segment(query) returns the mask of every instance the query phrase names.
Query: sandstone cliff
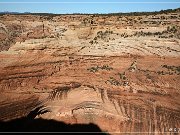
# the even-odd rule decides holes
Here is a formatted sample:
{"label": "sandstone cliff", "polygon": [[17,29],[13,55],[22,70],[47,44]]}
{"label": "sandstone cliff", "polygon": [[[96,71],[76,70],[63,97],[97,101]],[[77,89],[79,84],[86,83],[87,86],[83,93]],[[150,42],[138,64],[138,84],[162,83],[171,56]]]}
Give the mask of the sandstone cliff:
{"label": "sandstone cliff", "polygon": [[0,120],[5,121],[25,116],[31,111],[42,105],[47,112],[39,115],[35,118],[52,119],[69,123],[96,123],[103,131],[114,132],[141,132],[163,134],[167,131],[170,135],[169,129],[180,128],[180,35],[180,12],[179,9],[169,12],[144,15],[143,14],[135,15],[50,15],[1,15],[0,18],[0,113]]}

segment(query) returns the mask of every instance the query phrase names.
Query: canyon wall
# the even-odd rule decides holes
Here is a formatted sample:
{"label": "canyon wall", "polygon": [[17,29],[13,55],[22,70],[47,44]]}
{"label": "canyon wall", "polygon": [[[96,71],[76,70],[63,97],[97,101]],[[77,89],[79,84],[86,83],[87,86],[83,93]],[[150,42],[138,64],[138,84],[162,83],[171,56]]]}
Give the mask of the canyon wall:
{"label": "canyon wall", "polygon": [[102,15],[12,15],[5,14],[0,16],[0,118],[1,121],[7,121],[25,116],[38,107],[42,105],[42,112],[35,118],[51,119],[68,123],[92,123],[96,124],[104,131],[112,133],[119,132],[124,133],[132,132],[137,133],[141,132],[145,134],[172,134],[175,129],[178,130],[180,126],[180,38],[180,11],[178,9],[167,12],[147,14],[140,14],[136,15],[128,14],[121,15],[116,14]]}

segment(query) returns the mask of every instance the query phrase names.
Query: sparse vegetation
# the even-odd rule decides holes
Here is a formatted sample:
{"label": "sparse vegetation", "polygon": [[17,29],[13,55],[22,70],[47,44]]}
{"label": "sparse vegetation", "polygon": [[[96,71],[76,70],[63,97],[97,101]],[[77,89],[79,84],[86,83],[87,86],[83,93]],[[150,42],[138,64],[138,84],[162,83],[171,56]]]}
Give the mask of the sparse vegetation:
{"label": "sparse vegetation", "polygon": [[88,68],[87,70],[94,73],[100,70],[107,70],[108,71],[113,70],[113,68],[108,66],[109,65],[102,65],[104,66],[99,66]]}
{"label": "sparse vegetation", "polygon": [[133,72],[138,69],[137,66],[137,62],[135,60],[130,66],[128,69],[128,70]]}
{"label": "sparse vegetation", "polygon": [[144,36],[158,36],[158,38],[178,38],[179,40],[180,36],[179,37],[180,33],[180,30],[179,32],[180,28],[179,26],[172,25],[174,26],[168,26],[167,29],[161,32],[146,32],[142,31],[138,32],[135,32],[134,36],[139,36],[137,37]]}
{"label": "sparse vegetation", "polygon": [[99,43],[95,40],[92,40],[88,43],[93,44],[97,44]]}
{"label": "sparse vegetation", "polygon": [[126,80],[127,78],[125,74],[125,72],[121,73],[118,73],[119,76],[121,80]]}
{"label": "sparse vegetation", "polygon": [[105,82],[107,83],[108,81],[111,85],[120,86],[121,86],[121,83],[116,79],[112,77],[111,77]]}
{"label": "sparse vegetation", "polygon": [[128,33],[124,33],[120,35],[122,36],[120,37],[126,38],[132,36],[127,34]]}
{"label": "sparse vegetation", "polygon": [[125,72],[121,73],[116,74],[119,75],[119,79],[115,79],[114,77],[110,77],[106,82],[107,83],[108,81],[111,85],[120,86],[125,86],[129,85],[128,79],[125,74]]}
{"label": "sparse vegetation", "polygon": [[98,30],[97,35],[98,36],[94,37],[95,38],[88,43],[92,44],[96,44],[99,42],[96,40],[103,40],[105,42],[109,42],[109,40],[115,40],[115,39],[110,37],[111,34],[114,34],[113,31],[107,30],[106,31],[102,32],[104,31],[99,31]]}
{"label": "sparse vegetation", "polygon": [[162,67],[168,69],[168,71],[170,71],[172,75],[172,72],[178,74],[179,76],[180,72],[180,66],[174,66],[162,65]]}

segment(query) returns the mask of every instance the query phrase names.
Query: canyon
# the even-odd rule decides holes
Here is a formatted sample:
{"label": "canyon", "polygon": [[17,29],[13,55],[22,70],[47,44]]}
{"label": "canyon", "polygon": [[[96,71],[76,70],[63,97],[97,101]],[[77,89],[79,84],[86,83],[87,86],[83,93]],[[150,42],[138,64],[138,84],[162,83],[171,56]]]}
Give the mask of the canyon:
{"label": "canyon", "polygon": [[102,131],[112,134],[119,133],[126,133],[163,134],[174,134],[179,131],[180,125],[180,22],[180,9],[161,12],[118,14],[91,14],[87,15],[79,14],[60,15],[50,14],[4,14],[0,15],[0,121],[8,121],[27,116],[32,111],[40,107],[39,113],[34,119],[41,119],[61,121],[70,124],[85,124],[92,123],[98,125]]}

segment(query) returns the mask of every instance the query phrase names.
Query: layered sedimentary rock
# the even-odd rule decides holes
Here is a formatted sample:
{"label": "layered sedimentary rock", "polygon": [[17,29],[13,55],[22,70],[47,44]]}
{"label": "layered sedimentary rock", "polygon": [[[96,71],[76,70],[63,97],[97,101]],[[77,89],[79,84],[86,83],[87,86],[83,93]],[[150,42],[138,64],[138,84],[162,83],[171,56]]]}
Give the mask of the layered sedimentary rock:
{"label": "layered sedimentary rock", "polygon": [[162,134],[179,128],[180,124],[180,75],[180,42],[179,38],[180,32],[180,27],[179,23],[180,15],[179,9],[167,12],[163,12],[145,15],[141,14],[135,15],[54,15],[0,15],[0,45],[1,49],[0,56],[0,120],[6,121],[24,116],[38,107],[43,105],[42,110],[48,110],[39,115],[35,118],[52,119],[69,123],[93,123],[98,125],[103,131],[114,132],[141,132]]}

